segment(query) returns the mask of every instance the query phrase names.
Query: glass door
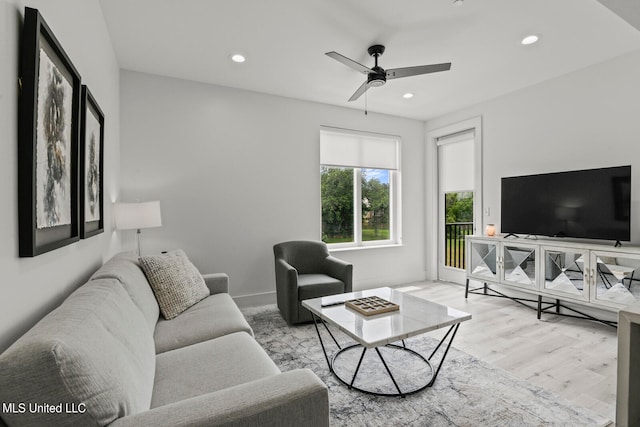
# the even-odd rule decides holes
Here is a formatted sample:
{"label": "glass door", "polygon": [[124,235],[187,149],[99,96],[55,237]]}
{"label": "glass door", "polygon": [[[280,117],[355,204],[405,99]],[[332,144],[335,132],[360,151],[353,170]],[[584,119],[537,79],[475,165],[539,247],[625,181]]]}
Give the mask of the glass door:
{"label": "glass door", "polygon": [[474,132],[470,131],[438,139],[437,145],[438,167],[439,206],[438,211],[438,228],[439,232],[438,245],[438,279],[462,284],[465,280],[466,259],[465,236],[473,234],[474,230]]}
{"label": "glass door", "polygon": [[465,248],[465,236],[473,234],[473,192],[452,192],[444,194],[444,212],[442,217],[444,221],[445,240],[444,251],[444,266],[463,270],[466,269]]}

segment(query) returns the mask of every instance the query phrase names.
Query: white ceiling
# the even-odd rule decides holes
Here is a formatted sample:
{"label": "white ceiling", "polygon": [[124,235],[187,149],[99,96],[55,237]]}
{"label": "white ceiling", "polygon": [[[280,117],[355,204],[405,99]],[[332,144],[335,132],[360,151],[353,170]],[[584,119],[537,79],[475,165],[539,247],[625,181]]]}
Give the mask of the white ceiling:
{"label": "white ceiling", "polygon": [[[368,110],[425,120],[514,91],[629,52],[640,48],[640,32],[596,0],[465,0],[461,6],[454,6],[452,0],[140,0],[99,0],[101,5],[121,68],[342,106],[364,109],[365,96],[352,103],[346,101],[365,79],[363,75],[324,55],[334,50],[367,66],[374,65],[366,50],[372,44],[385,44],[386,51],[379,61],[383,69],[452,61],[451,71],[389,81],[385,86],[368,90]],[[529,47],[520,45],[520,40],[530,33],[541,34],[541,42]],[[240,52],[248,58],[242,65],[230,62],[230,54]],[[407,91],[416,96],[408,101],[401,97]]]}

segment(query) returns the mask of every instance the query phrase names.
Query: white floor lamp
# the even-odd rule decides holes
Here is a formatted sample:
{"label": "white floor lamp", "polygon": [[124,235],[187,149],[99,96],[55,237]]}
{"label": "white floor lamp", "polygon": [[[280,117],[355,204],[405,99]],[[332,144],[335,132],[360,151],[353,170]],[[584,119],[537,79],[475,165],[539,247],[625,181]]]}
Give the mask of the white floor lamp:
{"label": "white floor lamp", "polygon": [[146,228],[160,227],[162,224],[161,218],[160,201],[151,201],[149,202],[123,203],[118,203],[114,204],[114,219],[116,229],[123,230],[136,229],[136,249],[139,257],[141,254],[141,250],[140,239],[141,229]]}

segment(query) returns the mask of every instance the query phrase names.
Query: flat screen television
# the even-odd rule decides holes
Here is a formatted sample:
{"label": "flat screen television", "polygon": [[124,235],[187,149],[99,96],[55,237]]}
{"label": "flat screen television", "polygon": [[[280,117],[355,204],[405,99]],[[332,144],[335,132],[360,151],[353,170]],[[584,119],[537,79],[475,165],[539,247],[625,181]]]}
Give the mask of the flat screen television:
{"label": "flat screen television", "polygon": [[561,237],[566,237],[620,241],[630,241],[631,201],[631,166],[621,166],[604,168],[501,178],[501,232],[505,233]]}

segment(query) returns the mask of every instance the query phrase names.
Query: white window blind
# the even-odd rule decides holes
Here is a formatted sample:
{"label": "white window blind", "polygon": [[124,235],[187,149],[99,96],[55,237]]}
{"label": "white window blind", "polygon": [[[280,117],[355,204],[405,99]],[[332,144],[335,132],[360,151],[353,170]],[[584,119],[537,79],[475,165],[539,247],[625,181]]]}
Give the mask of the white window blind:
{"label": "white window blind", "polygon": [[320,132],[320,164],[327,166],[334,166],[379,169],[395,170],[399,169],[398,160],[399,141],[397,137],[357,132],[338,129],[323,128]]}
{"label": "white window blind", "polygon": [[474,130],[458,133],[438,139],[437,142],[438,150],[439,180],[440,190],[444,192],[469,191],[474,190]]}

